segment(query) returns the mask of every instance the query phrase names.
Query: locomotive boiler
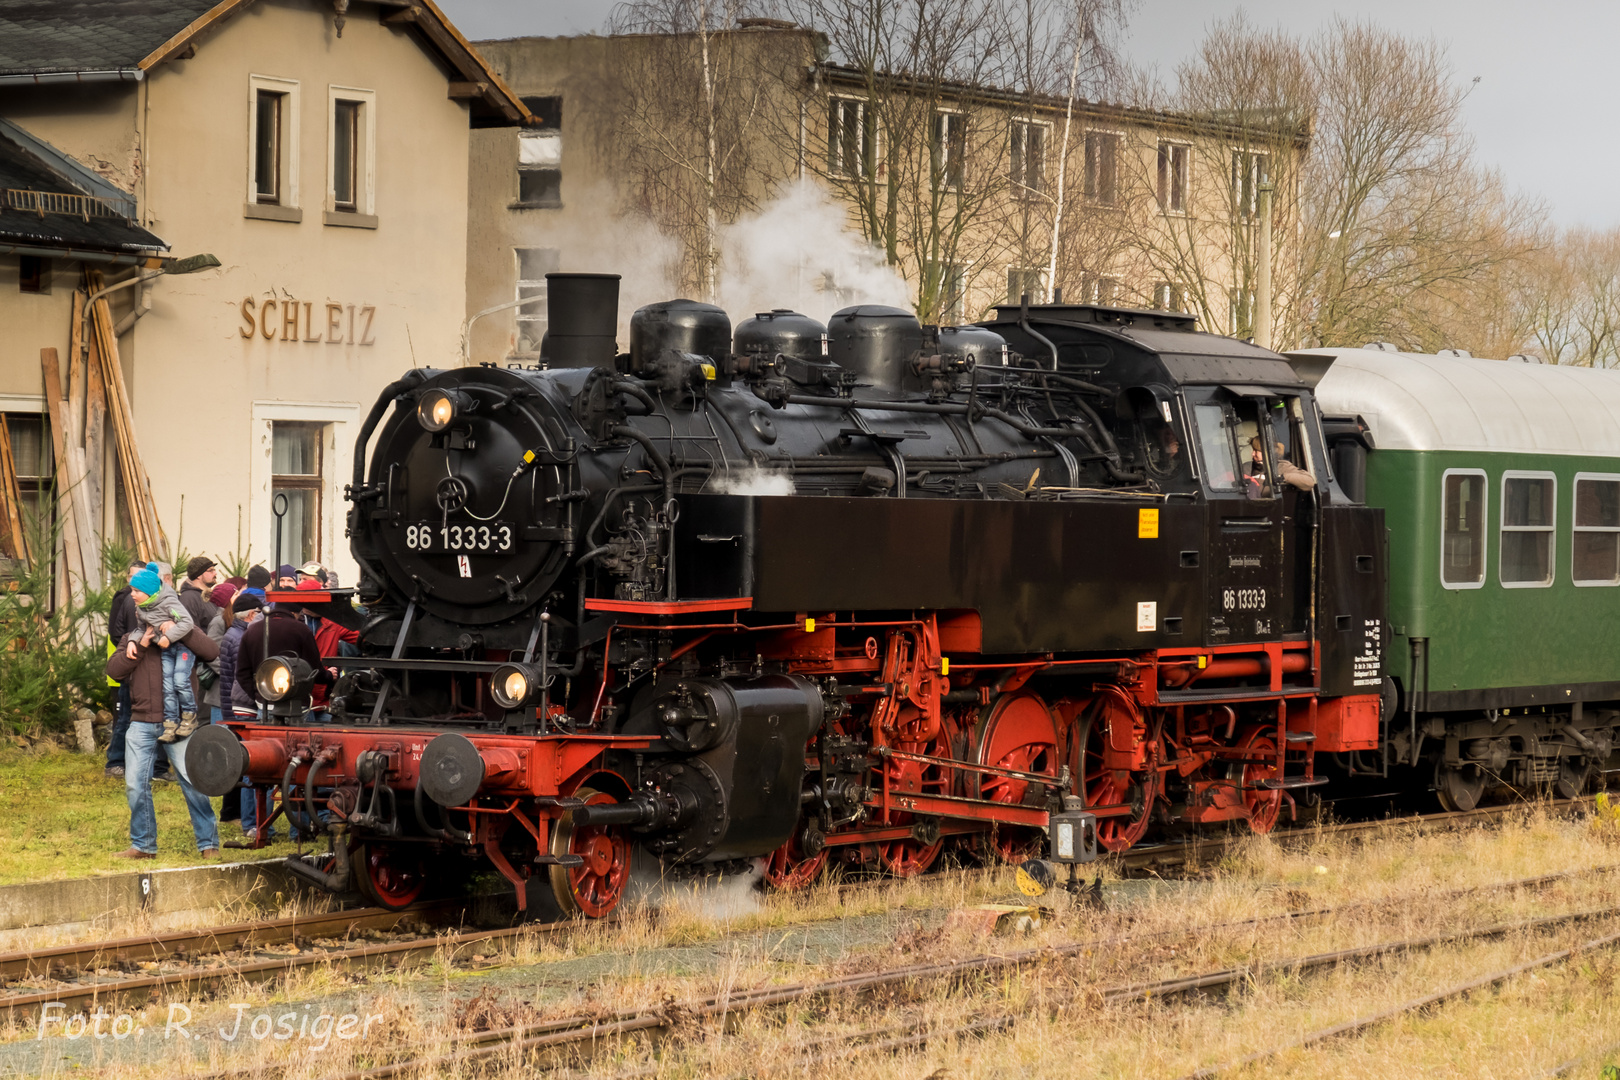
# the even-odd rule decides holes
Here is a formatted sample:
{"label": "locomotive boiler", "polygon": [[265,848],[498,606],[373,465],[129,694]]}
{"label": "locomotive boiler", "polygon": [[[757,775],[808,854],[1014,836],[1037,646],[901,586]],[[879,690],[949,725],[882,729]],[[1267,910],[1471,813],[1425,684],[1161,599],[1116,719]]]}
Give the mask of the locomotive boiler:
{"label": "locomotive boiler", "polygon": [[255,657],[263,715],[194,735],[187,762],[197,786],[220,795],[246,778],[271,810],[331,839],[324,856],[294,861],[304,877],[396,907],[412,902],[451,865],[493,864],[528,902],[601,917],[621,899],[635,849],[675,874],[764,862],[767,880],[785,888],[811,881],[830,862],[903,876],[924,872],[946,852],[1016,861],[1039,849],[1053,814],[1079,815],[1107,851],[1131,847],[1150,826],[1237,822],[1264,832],[1323,781],[1316,755],[1377,750],[1385,704],[1383,514],[1351,500],[1336,481],[1311,389],[1278,354],[1196,330],[1189,315],[1082,305],[1007,305],[978,327],[924,327],[908,312],[865,304],[840,310],[825,325],[789,310],[759,313],[736,326],[715,306],[677,299],[634,312],[627,353],[617,349],[617,277],[549,274],[549,324],[540,364],[412,370],[384,389],[358,433],[347,530],[363,575],[356,591],[272,596],[360,631],[360,656],[325,660],[338,674],[325,718],[307,714],[310,672],[292,658]]}

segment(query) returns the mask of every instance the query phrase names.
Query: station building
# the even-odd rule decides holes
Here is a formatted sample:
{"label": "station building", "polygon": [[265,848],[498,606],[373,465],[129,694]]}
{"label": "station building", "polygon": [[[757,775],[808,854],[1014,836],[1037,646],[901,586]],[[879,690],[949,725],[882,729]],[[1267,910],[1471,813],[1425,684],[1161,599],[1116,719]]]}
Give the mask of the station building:
{"label": "station building", "polygon": [[[72,296],[90,267],[113,284],[141,274],[148,280],[108,295],[140,449],[169,547],[217,557],[248,553],[257,562],[321,560],[350,585],[356,574],[344,538],[343,485],[351,479],[353,439],[380,388],[410,366],[457,364],[465,302],[469,141],[472,128],[521,125],[528,111],[429,0],[81,0],[69,5],[0,0],[0,157],[39,162],[33,172],[6,171],[0,209],[0,405],[20,443],[45,425],[41,349],[55,348],[68,377]],[[207,254],[220,265],[182,275],[157,271],[197,265],[159,261]],[[88,469],[110,478],[118,472],[109,447]],[[117,499],[108,497],[100,514],[109,534],[118,519]],[[271,508],[286,495],[279,531]]]}

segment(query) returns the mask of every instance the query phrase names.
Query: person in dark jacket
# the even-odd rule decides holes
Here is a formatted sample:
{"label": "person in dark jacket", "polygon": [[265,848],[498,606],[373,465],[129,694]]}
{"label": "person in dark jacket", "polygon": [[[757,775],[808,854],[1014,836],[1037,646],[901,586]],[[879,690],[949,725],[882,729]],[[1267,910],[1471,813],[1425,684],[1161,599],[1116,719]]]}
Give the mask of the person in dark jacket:
{"label": "person in dark jacket", "polygon": [[279,607],[248,628],[238,646],[235,669],[235,684],[232,691],[233,708],[240,709],[261,704],[254,681],[255,669],[270,656],[289,656],[303,659],[314,669],[316,685],[330,686],[335,680],[331,672],[324,666],[313,634],[297,612]]}
{"label": "person in dark jacket", "polygon": [[[221,639],[218,663],[220,672],[219,686],[222,713],[225,719],[253,719],[257,714],[253,704],[236,684],[237,663],[241,641],[246,631],[263,618],[263,602],[258,596],[245,592],[234,597],[231,605],[235,617]],[[244,835],[250,835],[257,826],[256,800],[254,791],[244,789],[239,794],[239,815]],[[274,829],[267,832],[266,839],[274,839]]]}
{"label": "person in dark jacket", "polygon": [[178,774],[199,851],[204,858],[218,858],[219,848],[217,825],[210,799],[190,786],[184,768],[185,739],[166,744],[157,741],[164,727],[164,678],[161,651],[154,642],[156,630],[143,626],[130,631],[107,660],[106,675],[130,687],[131,723],[126,734],[126,794],[131,814],[130,831],[131,847],[117,856],[126,859],[151,859],[157,855],[157,827],[150,785],[153,758],[165,757]]}
{"label": "person in dark jacket", "polygon": [[[115,716],[107,752],[105,774],[110,778],[123,778],[125,774],[125,746],[126,732],[130,722],[131,709],[128,687],[120,683],[116,697]],[[136,628],[138,620],[131,587],[127,584],[115,593],[110,606],[108,626],[108,638],[110,646],[117,646],[131,630]],[[147,567],[144,561],[132,560],[128,568],[128,579]]]}
{"label": "person in dark jacket", "polygon": [[219,611],[209,598],[209,592],[219,583],[219,574],[215,562],[204,556],[196,556],[187,562],[185,583],[179,589],[180,600],[190,614],[195,625],[206,632]]}
{"label": "person in dark jacket", "polygon": [[265,592],[272,582],[270,571],[261,565],[255,565],[249,569],[243,590],[257,596],[261,601],[265,600]]}

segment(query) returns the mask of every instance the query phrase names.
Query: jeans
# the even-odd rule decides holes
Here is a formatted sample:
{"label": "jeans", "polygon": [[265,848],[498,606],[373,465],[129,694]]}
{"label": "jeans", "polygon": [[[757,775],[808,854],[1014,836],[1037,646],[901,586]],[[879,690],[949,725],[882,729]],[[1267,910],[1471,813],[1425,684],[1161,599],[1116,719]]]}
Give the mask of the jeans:
{"label": "jeans", "polygon": [[131,721],[131,706],[130,691],[127,684],[120,684],[116,696],[115,717],[110,736],[106,759],[106,768],[122,767],[125,762],[125,747],[126,733]]}
{"label": "jeans", "polygon": [[208,797],[197,791],[187,781],[184,765],[184,749],[189,739],[183,739],[166,745],[157,741],[163,725],[144,722],[130,723],[126,736],[126,793],[131,816],[130,835],[132,847],[150,854],[157,853],[157,826],[150,783],[154,761],[160,748],[178,775],[199,851],[219,848],[218,830],[211,802]]}
{"label": "jeans", "polygon": [[195,715],[197,707],[191,679],[196,654],[182,645],[175,644],[161,650],[163,678],[164,712],[165,720],[178,720],[187,713]]}

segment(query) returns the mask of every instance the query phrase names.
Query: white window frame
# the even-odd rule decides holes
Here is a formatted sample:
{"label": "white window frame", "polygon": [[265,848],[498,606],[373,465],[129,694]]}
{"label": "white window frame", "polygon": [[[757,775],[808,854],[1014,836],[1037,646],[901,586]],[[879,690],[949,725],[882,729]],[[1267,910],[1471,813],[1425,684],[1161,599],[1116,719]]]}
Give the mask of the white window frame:
{"label": "white window frame", "polygon": [[1035,186],[1028,185],[1023,179],[1012,175],[1012,156],[1011,137],[1009,133],[1009,177],[1015,194],[1025,197],[1045,194],[1047,186],[1049,150],[1054,129],[1052,123],[1028,116],[1014,116],[1011,121],[1014,126],[1026,129],[1023,155],[1026,161],[1024,173],[1027,178],[1028,172],[1027,160],[1028,152],[1027,129],[1036,128],[1042,129],[1042,141],[1039,168],[1039,184]]}
{"label": "white window frame", "polygon": [[[1171,282],[1162,280],[1154,283],[1152,301],[1156,309],[1165,311],[1184,312],[1186,304],[1186,290],[1184,286]],[[1162,305],[1159,302],[1161,293],[1165,294],[1166,303]],[[1179,293],[1181,306],[1173,306]]]}
{"label": "white window frame", "polygon": [[[1529,589],[1550,588],[1556,580],[1556,533],[1558,509],[1558,483],[1556,474],[1550,471],[1532,470],[1506,470],[1501,474],[1499,491],[1498,533],[1516,532],[1549,534],[1549,562],[1547,578],[1543,581],[1508,582],[1502,579],[1502,551],[1506,546],[1498,541],[1498,583],[1505,589]],[[1553,481],[1551,520],[1548,526],[1508,526],[1505,520],[1507,483],[1514,479],[1543,479]]]}
{"label": "white window frame", "polygon": [[287,210],[294,210],[301,207],[299,179],[301,173],[299,159],[300,150],[301,88],[299,81],[271,76],[250,74],[247,99],[248,109],[246,166],[246,203],[259,206],[256,178],[257,118],[257,101],[260,90],[281,94],[286,98],[281,112],[283,129],[280,135],[280,185],[283,196],[276,205]]}
{"label": "white window frame", "polygon": [[263,551],[267,562],[275,550],[275,519],[272,508],[272,455],[274,422],[304,422],[324,425],[322,455],[322,495],[319,527],[323,538],[331,539],[324,564],[340,573],[340,580],[356,582],[358,569],[343,538],[345,506],[340,483],[352,475],[354,441],[362,416],[359,402],[294,402],[266,400],[251,403],[251,436],[253,443],[249,473],[248,532],[256,549]]}
{"label": "white window frame", "polygon": [[[1093,127],[1083,130],[1081,141],[1082,191],[1084,198],[1090,205],[1107,208],[1122,208],[1127,201],[1124,190],[1124,160],[1127,144],[1125,130],[1102,127]],[[1113,197],[1111,201],[1105,201],[1099,192],[1086,190],[1093,186],[1087,143],[1093,135],[1114,139],[1114,151]]]}
{"label": "white window frame", "polygon": [[[959,193],[967,190],[968,125],[969,121],[968,113],[963,109],[946,106],[936,106],[931,117],[930,141],[931,159],[938,154],[938,191]],[[953,162],[950,156],[951,141],[948,136],[952,122],[951,117],[961,124],[961,158],[958,181],[954,184],[949,181]],[[936,134],[940,136],[936,145]]]}
{"label": "white window frame", "polygon": [[[1486,470],[1474,468],[1451,468],[1443,471],[1440,482],[1439,519],[1439,580],[1442,588],[1456,591],[1482,589],[1488,579],[1489,551],[1489,478]],[[1482,481],[1481,488],[1483,506],[1480,511],[1481,523],[1480,536],[1484,549],[1481,553],[1481,572],[1478,580],[1473,582],[1448,582],[1446,578],[1445,552],[1446,490],[1447,479],[1455,475],[1479,477]]]}
{"label": "white window frame", "polygon": [[967,321],[967,303],[973,265],[972,261],[959,263],[935,261],[924,265],[923,270],[926,275],[932,266],[942,267],[940,285],[942,300],[944,295],[945,271],[953,267],[960,275],[961,287],[956,299],[957,310],[948,312],[943,310],[939,312],[940,326],[959,325]]}
{"label": "white window frame", "polygon": [[[549,327],[548,294],[548,283],[544,277],[537,279],[527,279],[522,276],[522,250],[548,250],[544,248],[512,247],[515,275],[514,300],[522,300],[525,289],[541,289],[541,298],[533,303],[514,308],[514,323],[516,328],[512,356],[539,356],[538,346],[532,353],[518,348],[523,336],[524,324],[542,324],[542,336]],[[560,267],[560,249],[549,249],[557,252]]]}
{"label": "white window frame", "polygon": [[1570,559],[1571,579],[1573,586],[1583,588],[1620,587],[1620,580],[1603,579],[1585,580],[1575,578],[1575,554],[1574,549],[1575,535],[1585,532],[1620,534],[1620,528],[1603,526],[1579,526],[1578,519],[1579,484],[1583,481],[1620,483],[1620,473],[1577,472],[1573,479],[1571,508]]}
{"label": "white window frame", "polygon": [[1186,142],[1169,139],[1158,140],[1155,165],[1156,171],[1155,181],[1157,186],[1157,155],[1163,153],[1166,148],[1171,148],[1171,171],[1174,171],[1174,150],[1178,149],[1184,152],[1181,174],[1182,204],[1179,208],[1169,205],[1168,190],[1159,190],[1155,192],[1159,212],[1166,216],[1184,217],[1188,215],[1191,199],[1191,155],[1192,145]]}
{"label": "white window frame", "polygon": [[[327,101],[326,170],[326,210],[336,213],[365,216],[375,215],[376,157],[376,91],[329,84]],[[337,211],[335,192],[336,166],[336,104],[340,101],[361,103],[359,140],[360,150],[359,175],[356,186],[356,205],[353,211]]]}
{"label": "white window frame", "polygon": [[1255,177],[1250,203],[1243,204],[1241,187],[1235,174],[1236,161],[1232,162],[1234,175],[1227,177],[1231,193],[1232,205],[1238,220],[1248,222],[1256,221],[1259,212],[1260,186],[1273,182],[1270,170],[1272,153],[1267,150],[1260,150],[1233,145],[1230,150],[1232,156],[1241,154],[1264,162],[1260,175]]}
{"label": "white window frame", "polygon": [[[858,120],[855,142],[858,156],[867,144],[869,128],[873,152],[872,171],[876,173],[879,159],[878,132],[872,125],[872,105],[869,99],[851,95],[834,94],[829,96],[829,113],[832,102],[840,103],[841,117],[844,109],[851,105],[856,107]],[[833,147],[837,148],[837,164],[829,163],[828,171],[831,176],[842,179],[863,180],[872,179],[867,174],[865,160],[857,160],[853,169],[843,159],[843,139],[835,138],[829,122],[828,140],[829,160],[834,156]],[[841,119],[840,131],[844,128]]]}
{"label": "white window frame", "polygon": [[[1046,303],[1049,295],[1047,280],[1047,267],[1020,265],[1015,263],[1008,266],[1007,271],[1008,275],[1016,274],[1036,274],[1036,288],[1031,293],[1031,304]],[[1008,304],[1020,304],[1020,294],[1013,294],[1009,289],[1008,298]]]}

